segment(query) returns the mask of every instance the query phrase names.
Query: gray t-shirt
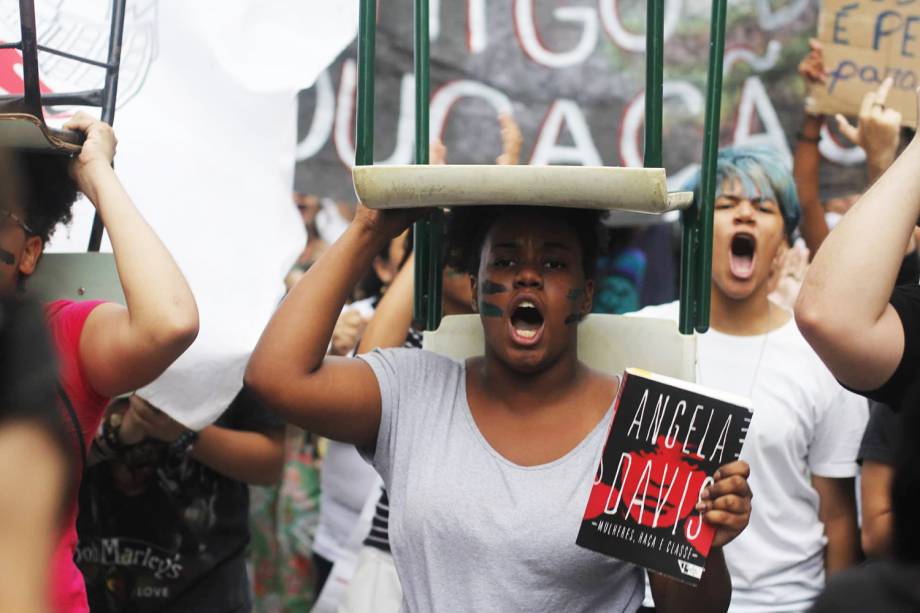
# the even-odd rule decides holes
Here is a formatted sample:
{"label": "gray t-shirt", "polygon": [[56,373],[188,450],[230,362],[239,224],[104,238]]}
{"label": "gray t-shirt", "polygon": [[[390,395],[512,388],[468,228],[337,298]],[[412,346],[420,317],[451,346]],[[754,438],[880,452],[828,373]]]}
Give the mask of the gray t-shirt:
{"label": "gray t-shirt", "polygon": [[541,611],[633,612],[640,606],[643,593],[643,571],[635,566],[576,546],[575,542],[612,413],[608,413],[578,446],[561,458],[547,464],[525,467],[510,462],[491,447],[475,424],[467,403],[465,365],[430,352],[411,349],[390,349],[360,356],[372,367],[379,383],[382,401],[381,425],[372,462],[382,477],[390,497],[390,534],[392,551],[404,594],[404,612],[491,611],[533,613]]}

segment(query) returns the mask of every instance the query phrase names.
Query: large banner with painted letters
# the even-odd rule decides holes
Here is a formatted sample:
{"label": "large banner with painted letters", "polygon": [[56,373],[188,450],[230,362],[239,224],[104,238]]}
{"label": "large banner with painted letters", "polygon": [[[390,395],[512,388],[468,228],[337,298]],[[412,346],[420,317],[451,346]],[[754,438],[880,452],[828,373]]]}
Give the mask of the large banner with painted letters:
{"label": "large banner with painted letters", "polygon": [[[642,165],[644,105],[645,0],[466,0],[453,2],[431,0],[431,135],[446,142],[450,163],[492,163],[501,149],[497,112],[511,112],[523,131],[522,164]],[[806,0],[737,0],[729,2],[721,138],[723,144],[760,143],[775,147],[791,160],[789,139],[801,120],[804,88],[795,70],[816,30],[817,2]],[[668,0],[666,4],[664,162],[676,188],[700,160],[711,2],[707,0]],[[297,190],[346,202],[354,200],[349,171],[354,158],[354,124],[356,75],[355,48],[353,44],[321,75],[315,86],[301,94]],[[414,134],[412,0],[389,0],[379,3],[377,53],[376,157],[377,163],[412,163]],[[861,161],[860,151],[849,151],[829,134],[821,148],[828,158],[852,163]]]}

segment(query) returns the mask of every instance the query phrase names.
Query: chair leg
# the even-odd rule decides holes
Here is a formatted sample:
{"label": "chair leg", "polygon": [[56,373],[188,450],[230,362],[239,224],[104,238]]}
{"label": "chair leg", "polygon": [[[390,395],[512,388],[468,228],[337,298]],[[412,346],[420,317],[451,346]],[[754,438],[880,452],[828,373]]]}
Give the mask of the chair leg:
{"label": "chair leg", "polygon": [[724,55],[725,25],[727,0],[713,0],[710,36],[710,49],[707,82],[706,110],[704,132],[704,147],[701,171],[702,175],[699,208],[699,244],[698,253],[699,261],[695,316],[695,329],[702,334],[709,328],[711,294],[712,254],[714,203],[716,191],[716,172],[719,138],[722,84],[722,70]]}
{"label": "chair leg", "polygon": [[645,115],[644,150],[644,167],[659,168],[663,166],[662,153],[663,93],[663,57],[664,35],[664,0],[649,0],[647,11],[646,62]]}
{"label": "chair leg", "polygon": [[38,49],[34,0],[20,0],[19,5],[21,36],[21,51],[23,59],[23,77],[24,87],[23,102],[26,112],[37,117],[42,117],[39,81],[38,61],[37,57]]}
{"label": "chair leg", "polygon": [[[126,0],[113,0],[109,42],[106,73],[102,95],[101,120],[113,126],[116,107],[117,93],[124,26]],[[96,252],[100,250],[104,227],[100,215],[96,212],[93,220],[88,247],[88,252]]]}
{"label": "chair leg", "polygon": [[413,250],[415,255],[414,284],[413,319],[424,329],[428,329],[429,289],[431,266],[429,259],[431,253],[430,244],[430,224],[427,220],[414,223],[413,236]]}
{"label": "chair leg", "polygon": [[[435,329],[440,319],[440,224],[432,220],[415,224],[415,285],[414,318],[425,330]],[[414,46],[415,94],[415,164],[429,164],[430,57],[429,18],[429,0],[414,0]]]}
{"label": "chair leg", "polygon": [[123,37],[126,6],[126,0],[113,0],[109,42],[106,73],[103,96],[101,119],[110,125],[113,125],[116,103]]}

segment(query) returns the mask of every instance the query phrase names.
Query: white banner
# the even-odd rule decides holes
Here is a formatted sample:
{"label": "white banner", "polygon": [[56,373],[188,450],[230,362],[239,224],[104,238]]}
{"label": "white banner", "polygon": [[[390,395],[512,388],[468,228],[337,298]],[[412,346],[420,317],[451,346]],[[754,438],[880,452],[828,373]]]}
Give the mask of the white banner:
{"label": "white banner", "polygon": [[[197,342],[159,379],[142,392],[151,402],[191,428],[200,428],[217,418],[239,391],[245,361],[283,293],[282,277],[305,243],[304,229],[291,199],[296,132],[296,91],[311,84],[324,67],[355,37],[358,3],[315,0],[194,0],[129,0],[115,128],[120,141],[115,167],[133,199],[175,257],[192,286],[199,307],[201,328]],[[109,0],[38,0],[39,42],[104,60],[108,35]],[[48,91],[80,90],[101,85],[103,73],[43,53],[40,58],[43,84]],[[92,207],[84,202],[75,210],[75,220],[70,230],[60,229],[48,250],[81,252],[87,246]],[[0,40],[19,40],[18,0],[0,0]],[[13,51],[0,51],[0,88],[15,92],[20,71]]]}

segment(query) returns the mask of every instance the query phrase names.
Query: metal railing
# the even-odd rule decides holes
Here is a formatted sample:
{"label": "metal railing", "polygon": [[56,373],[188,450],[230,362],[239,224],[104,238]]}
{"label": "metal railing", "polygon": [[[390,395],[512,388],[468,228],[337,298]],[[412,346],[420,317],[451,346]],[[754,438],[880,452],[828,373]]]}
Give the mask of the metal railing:
{"label": "metal railing", "polygon": [[[718,151],[726,11],[727,0],[713,0],[711,18],[703,149],[699,198],[691,208],[682,213],[683,235],[681,253],[679,326],[681,333],[705,332],[709,325],[716,159]],[[437,329],[441,318],[442,270],[443,266],[441,213],[437,212],[428,220],[417,222],[414,227],[415,274],[414,318],[426,329]],[[663,81],[664,53],[664,0],[648,0],[647,16],[644,163],[645,167],[662,167]],[[377,0],[361,0],[358,42],[358,91],[355,165],[373,165],[374,136],[373,131],[375,52]],[[414,54],[416,91],[415,164],[429,163],[429,102],[430,98],[429,57],[429,0],[414,0]]]}

